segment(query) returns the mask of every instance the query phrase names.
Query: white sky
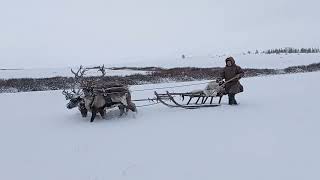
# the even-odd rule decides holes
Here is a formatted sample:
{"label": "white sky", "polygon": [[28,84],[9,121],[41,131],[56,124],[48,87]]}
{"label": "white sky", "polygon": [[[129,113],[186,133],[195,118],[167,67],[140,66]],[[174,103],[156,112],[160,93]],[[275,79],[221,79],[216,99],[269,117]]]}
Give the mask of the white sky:
{"label": "white sky", "polygon": [[233,0],[140,0],[0,0],[0,68],[33,67],[54,67],[81,64],[97,64],[101,63],[112,64],[140,59],[151,59],[165,57],[179,57],[182,53],[186,54],[199,55],[234,52],[249,50],[292,46],[293,47],[320,47],[320,13],[319,8],[320,4],[318,0]]}

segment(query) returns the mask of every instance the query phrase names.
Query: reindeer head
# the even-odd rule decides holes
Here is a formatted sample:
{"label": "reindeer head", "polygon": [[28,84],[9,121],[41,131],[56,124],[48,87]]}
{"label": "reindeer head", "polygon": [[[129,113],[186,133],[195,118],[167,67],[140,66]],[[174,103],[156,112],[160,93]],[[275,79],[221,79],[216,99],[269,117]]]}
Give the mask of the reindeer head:
{"label": "reindeer head", "polygon": [[76,91],[74,88],[71,92],[64,90],[62,92],[63,95],[65,95],[66,100],[69,100],[69,102],[66,107],[69,109],[71,109],[76,107],[83,101],[81,90]]}

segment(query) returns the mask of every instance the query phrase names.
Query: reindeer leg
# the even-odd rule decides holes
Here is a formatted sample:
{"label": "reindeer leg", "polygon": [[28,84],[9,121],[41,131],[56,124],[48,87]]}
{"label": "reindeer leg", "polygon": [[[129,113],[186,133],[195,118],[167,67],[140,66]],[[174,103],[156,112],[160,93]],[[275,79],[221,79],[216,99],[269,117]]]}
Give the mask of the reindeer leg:
{"label": "reindeer leg", "polygon": [[103,108],[99,110],[99,112],[102,118],[105,119],[106,117],[106,112]]}
{"label": "reindeer leg", "polygon": [[131,94],[130,91],[127,95],[126,99],[127,101],[127,107],[126,108],[128,113],[128,110],[130,110],[134,112],[138,112],[137,111],[136,105],[132,102],[131,95]]}
{"label": "reindeer leg", "polygon": [[134,103],[130,103],[127,108],[134,112],[137,112],[137,109],[135,104]]}
{"label": "reindeer leg", "polygon": [[87,117],[88,110],[86,109],[84,104],[81,103],[79,106],[79,110],[81,113],[82,117]]}
{"label": "reindeer leg", "polygon": [[121,105],[118,106],[118,107],[120,111],[120,117],[125,113],[125,109],[126,107],[125,106],[121,104]]}
{"label": "reindeer leg", "polygon": [[97,113],[97,109],[96,108],[92,108],[92,114],[90,122],[93,122],[95,118]]}
{"label": "reindeer leg", "polygon": [[87,117],[87,115],[88,111],[86,109],[82,109],[81,112],[81,114],[83,118]]}

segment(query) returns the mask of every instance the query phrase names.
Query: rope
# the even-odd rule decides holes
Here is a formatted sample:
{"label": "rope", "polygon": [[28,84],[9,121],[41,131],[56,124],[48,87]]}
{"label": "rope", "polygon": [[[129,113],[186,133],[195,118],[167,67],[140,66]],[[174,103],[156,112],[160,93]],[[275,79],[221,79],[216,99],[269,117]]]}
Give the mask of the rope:
{"label": "rope", "polygon": [[[133,92],[147,91],[156,90],[168,89],[170,88],[185,87],[199,85],[206,84],[210,82],[213,82],[211,81],[207,81],[205,82],[199,83],[195,83],[186,85],[172,86],[163,87],[159,88],[152,88],[146,89],[130,90]],[[226,81],[222,84],[224,85],[237,78],[239,77],[236,76],[232,78],[227,81]]]}
{"label": "rope", "polygon": [[131,100],[136,102],[143,101],[154,101],[158,99],[155,98],[149,98],[145,99],[139,99]]}
{"label": "rope", "polygon": [[151,88],[145,89],[131,90],[133,92],[150,91],[153,90],[159,90],[172,88],[183,87],[193,86],[198,85],[207,84],[207,83],[212,81],[207,81],[209,82],[197,83],[185,85],[174,86],[170,86],[158,88]]}
{"label": "rope", "polygon": [[152,106],[160,103],[158,102],[154,103],[145,105],[135,106],[138,107],[143,107]]}
{"label": "rope", "polygon": [[[135,92],[150,91],[166,89],[181,87],[185,87],[199,85],[206,84],[212,81],[206,81],[208,82],[196,83],[186,85],[172,86],[163,87],[159,88],[149,88],[145,89],[131,90],[131,92]],[[112,94],[117,94],[127,92],[129,91],[125,91],[123,92],[113,92],[107,93],[108,92],[103,92],[101,93],[105,95]],[[118,88],[118,87],[114,88],[100,89],[95,89],[98,90],[110,90]],[[150,100],[151,99],[146,99],[146,100]],[[138,101],[140,100],[136,100],[134,101]],[[145,101],[145,100],[141,100],[144,101]]]}
{"label": "rope", "polygon": [[[171,86],[164,87],[158,88],[149,88],[143,89],[131,90],[131,92],[136,92],[147,91],[151,91],[158,90],[167,89],[181,87],[185,87],[198,85],[207,84],[208,82],[212,82],[210,81],[205,81],[207,82],[197,83],[189,84],[185,85]],[[103,91],[107,90],[118,89],[122,87],[110,87],[112,88],[100,89],[96,89],[94,90],[99,90]],[[112,92],[108,93],[106,92],[103,94],[112,94],[123,93],[121,92]]]}

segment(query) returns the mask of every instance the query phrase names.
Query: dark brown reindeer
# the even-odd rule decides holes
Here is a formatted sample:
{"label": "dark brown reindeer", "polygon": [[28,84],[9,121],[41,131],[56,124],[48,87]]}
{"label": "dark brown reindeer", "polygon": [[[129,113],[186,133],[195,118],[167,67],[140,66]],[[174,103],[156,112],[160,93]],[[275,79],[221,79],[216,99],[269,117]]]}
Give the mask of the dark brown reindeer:
{"label": "dark brown reindeer", "polygon": [[[88,81],[85,81],[83,77],[87,70],[81,66],[77,72],[71,70],[75,77],[75,86],[71,92],[65,90],[62,92],[63,94],[69,102],[66,107],[69,109],[76,108],[77,106],[83,117],[87,117],[88,112],[92,113],[90,122],[93,122],[97,114],[100,113],[101,117],[105,118],[106,114],[106,110],[117,106],[120,110],[120,117],[129,110],[136,112],[137,110],[135,105],[131,99],[131,94],[127,86],[115,83],[107,83],[101,79]],[[106,73],[104,66],[97,68],[102,73],[102,77],[104,77]],[[77,88],[79,90],[74,90]]]}

